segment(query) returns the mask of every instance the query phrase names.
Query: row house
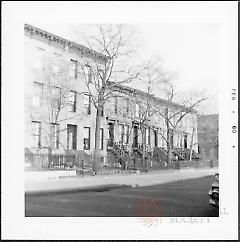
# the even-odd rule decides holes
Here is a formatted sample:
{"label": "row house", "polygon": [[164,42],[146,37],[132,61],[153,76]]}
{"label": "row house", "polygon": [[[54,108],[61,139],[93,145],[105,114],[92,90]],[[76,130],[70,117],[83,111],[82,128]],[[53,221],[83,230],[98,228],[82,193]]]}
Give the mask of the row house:
{"label": "row house", "polygon": [[[93,154],[95,143],[95,132],[96,110],[89,96],[86,83],[91,81],[94,75],[108,59],[102,54],[71,41],[65,39],[30,25],[25,25],[25,37],[24,41],[25,53],[25,147],[30,149],[34,153],[47,153],[50,147],[53,153],[63,154],[68,151],[77,150],[84,151],[88,154]],[[153,114],[150,107],[160,107],[164,108],[168,103],[164,100],[157,98],[139,90],[125,86],[120,85],[113,85],[114,91],[114,95],[104,104],[104,108],[101,113],[100,134],[100,141],[99,152],[102,157],[107,158],[107,151],[113,147],[115,143],[124,145],[129,149],[137,147],[143,143],[141,132],[145,132],[145,140],[144,142],[149,149],[156,147],[166,148],[166,126],[164,118],[157,112]],[[178,148],[189,148],[191,143],[195,145],[193,147],[197,152],[197,132],[196,113],[192,112],[184,117],[176,130],[172,135],[172,146]],[[143,129],[141,129],[141,124],[143,116],[143,111],[149,112]],[[175,103],[170,103],[170,110],[177,110],[183,107]]]}
{"label": "row house", "polygon": [[[110,148],[116,143],[127,147],[127,149],[131,149],[143,145],[142,135],[144,131],[145,140],[144,143],[148,149],[152,150],[155,147],[161,147],[166,150],[167,146],[166,140],[167,138],[167,132],[165,119],[163,115],[164,114],[164,110],[168,105],[170,113],[175,113],[180,110],[184,110],[186,108],[176,103],[168,102],[154,96],[133,88],[121,85],[114,85],[115,92],[115,96],[108,101],[105,108],[105,112],[108,128],[108,148]],[[194,111],[185,116],[179,123],[176,129],[172,134],[171,141],[173,148],[189,149],[192,144],[193,151],[194,149],[197,153],[197,113]],[[176,118],[172,120],[174,124],[179,118],[176,114]]]}
{"label": "row house", "polygon": [[[24,31],[25,35],[24,41],[25,69],[25,147],[29,149],[34,153],[47,153],[50,147],[53,153],[63,154],[67,151],[76,150],[83,150],[90,155],[94,147],[95,121],[96,111],[89,95],[86,83],[90,81],[95,69],[101,67],[107,60],[106,56],[73,42],[30,25],[25,25]],[[106,129],[106,121],[102,115],[100,130],[100,155],[105,156],[107,134]]]}

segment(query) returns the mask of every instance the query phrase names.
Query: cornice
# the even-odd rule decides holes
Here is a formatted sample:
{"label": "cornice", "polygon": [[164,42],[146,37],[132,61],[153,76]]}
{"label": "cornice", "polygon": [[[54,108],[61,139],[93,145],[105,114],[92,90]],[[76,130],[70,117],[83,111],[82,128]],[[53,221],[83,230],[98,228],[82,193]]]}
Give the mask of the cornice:
{"label": "cornice", "polygon": [[88,54],[95,58],[98,58],[103,60],[106,61],[109,59],[108,57],[96,51],[84,46],[72,41],[66,39],[48,32],[44,30],[38,28],[28,24],[25,24],[23,29],[31,35],[36,35],[46,39],[57,43],[63,45],[64,48],[73,48],[80,52],[82,54]]}

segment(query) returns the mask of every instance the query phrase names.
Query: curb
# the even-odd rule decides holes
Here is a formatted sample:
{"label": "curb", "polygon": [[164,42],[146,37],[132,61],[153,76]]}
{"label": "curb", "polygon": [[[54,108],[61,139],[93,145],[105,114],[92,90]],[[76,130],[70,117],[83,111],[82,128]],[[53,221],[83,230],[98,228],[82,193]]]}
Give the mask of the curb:
{"label": "curb", "polygon": [[114,189],[128,188],[132,187],[131,185],[127,185],[123,184],[122,185],[114,184],[105,184],[107,185],[96,186],[86,187],[78,188],[80,187],[61,189],[49,190],[31,191],[27,191],[25,192],[25,196],[29,197],[32,196],[53,195],[63,194],[70,193],[89,192],[93,191],[96,192],[101,192],[108,191]]}
{"label": "curb", "polygon": [[[64,194],[68,193],[87,192],[92,192],[90,191],[97,192],[102,192],[107,191],[113,189],[129,188],[143,186],[143,185],[135,184],[103,184],[95,186],[76,187],[62,188],[47,190],[40,190],[36,191],[36,190],[29,191],[25,191],[25,196],[32,196],[51,195]],[[194,171],[191,169],[185,169],[181,170],[172,170],[179,173],[183,172]],[[143,177],[146,173],[144,172],[137,175],[143,175]],[[203,176],[212,176],[209,174],[203,174]],[[165,182],[168,183],[175,182],[175,180],[171,181]],[[187,178],[182,178],[184,179],[176,179],[179,180],[184,180]],[[157,173],[151,173],[155,175]],[[108,175],[112,175],[114,174],[110,174]],[[145,185],[145,186],[149,186],[147,185]]]}

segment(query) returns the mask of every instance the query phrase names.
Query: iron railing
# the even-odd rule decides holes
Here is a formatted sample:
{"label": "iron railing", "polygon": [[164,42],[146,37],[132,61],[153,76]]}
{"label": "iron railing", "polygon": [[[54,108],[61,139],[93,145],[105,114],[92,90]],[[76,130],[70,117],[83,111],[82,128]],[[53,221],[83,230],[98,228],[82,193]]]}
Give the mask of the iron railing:
{"label": "iron railing", "polygon": [[93,173],[94,171],[98,173],[104,172],[105,173],[111,173],[115,172],[126,171],[126,172],[139,170],[141,171],[156,170],[173,169],[177,169],[189,167],[197,168],[210,167],[218,166],[218,161],[213,161],[209,160],[205,161],[200,160],[186,161],[179,160],[178,162],[174,161],[170,163],[163,162],[155,157],[151,156],[147,156],[144,161],[139,154],[135,153],[125,153],[121,150],[116,150],[114,154],[116,158],[109,159],[105,162],[104,158],[100,157],[97,161],[94,170],[93,167],[93,157],[89,156],[88,160],[82,156],[72,155],[64,155],[54,154],[50,155],[46,154],[25,154],[25,171],[40,171],[63,170],[76,170],[77,174]]}
{"label": "iron railing", "polygon": [[50,154],[52,155],[44,154],[25,154],[25,171],[39,171],[60,170],[74,170],[81,166],[91,166],[91,162],[87,161],[82,157],[74,155],[70,155]]}

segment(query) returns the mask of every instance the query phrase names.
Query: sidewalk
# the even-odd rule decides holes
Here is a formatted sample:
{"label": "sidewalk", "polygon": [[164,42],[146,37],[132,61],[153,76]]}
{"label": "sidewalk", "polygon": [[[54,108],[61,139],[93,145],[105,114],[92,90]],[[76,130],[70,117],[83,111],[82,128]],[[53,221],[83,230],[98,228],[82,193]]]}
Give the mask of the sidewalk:
{"label": "sidewalk", "polygon": [[176,181],[194,178],[198,178],[206,176],[213,175],[218,171],[218,168],[209,168],[205,169],[189,169],[175,170],[155,171],[147,173],[131,174],[124,174],[106,175],[88,176],[82,177],[80,176],[69,178],[41,180],[30,181],[28,180],[25,181],[25,195],[36,195],[53,193],[72,192],[80,192],[105,190],[117,188],[129,187],[144,186],[148,186],[166,183]]}

